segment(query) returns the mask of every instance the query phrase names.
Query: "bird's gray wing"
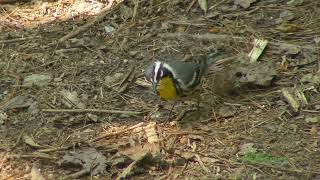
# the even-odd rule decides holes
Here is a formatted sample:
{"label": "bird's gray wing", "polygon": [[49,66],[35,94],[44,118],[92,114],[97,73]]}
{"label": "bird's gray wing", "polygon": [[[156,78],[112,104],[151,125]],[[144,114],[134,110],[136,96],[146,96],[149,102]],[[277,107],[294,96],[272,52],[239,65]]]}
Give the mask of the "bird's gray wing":
{"label": "bird's gray wing", "polygon": [[[195,79],[194,75],[195,73],[199,73],[200,69],[199,64],[198,64],[194,62],[173,61],[167,61],[166,63],[173,69],[175,70],[173,75],[176,76],[173,78],[180,79],[178,80],[182,81],[183,85],[188,86],[189,86],[188,84],[194,77]],[[185,88],[184,86],[183,88]]]}

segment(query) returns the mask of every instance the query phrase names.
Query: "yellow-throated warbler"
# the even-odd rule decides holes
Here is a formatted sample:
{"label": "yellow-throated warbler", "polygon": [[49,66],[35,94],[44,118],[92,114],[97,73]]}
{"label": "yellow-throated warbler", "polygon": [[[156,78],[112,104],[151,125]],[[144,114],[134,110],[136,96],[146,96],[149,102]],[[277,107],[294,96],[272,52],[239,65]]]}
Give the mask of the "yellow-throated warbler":
{"label": "yellow-throated warbler", "polygon": [[162,99],[167,100],[176,100],[191,95],[197,88],[201,83],[201,81],[207,70],[209,66],[217,62],[217,57],[220,53],[214,53],[207,56],[194,57],[192,61],[188,62],[180,61],[167,61],[163,62],[161,61],[157,61],[147,67],[145,74],[146,80],[152,83],[153,91],[159,95]]}

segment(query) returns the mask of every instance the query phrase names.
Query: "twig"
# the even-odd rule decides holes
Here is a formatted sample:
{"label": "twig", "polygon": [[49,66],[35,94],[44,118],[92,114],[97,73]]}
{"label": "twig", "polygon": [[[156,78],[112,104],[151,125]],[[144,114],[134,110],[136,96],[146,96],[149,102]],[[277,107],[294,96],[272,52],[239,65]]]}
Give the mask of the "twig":
{"label": "twig", "polygon": [[71,146],[66,147],[54,148],[52,148],[45,149],[39,150],[37,151],[43,153],[52,152],[66,150],[71,148]]}
{"label": "twig", "polygon": [[98,141],[105,138],[109,136],[113,136],[124,133],[124,132],[140,127],[144,125],[144,123],[142,122],[140,123],[135,125],[120,131],[111,133],[110,134],[106,134],[96,138],[89,141],[90,143]]}
{"label": "twig", "polygon": [[205,166],[200,157],[198,154],[194,154],[198,162],[202,168],[205,172],[210,173],[210,170],[206,167]]}
{"label": "twig", "polygon": [[53,51],[58,54],[69,53],[79,52],[81,49],[79,48],[70,48],[66,49],[60,49]]}
{"label": "twig", "polygon": [[193,6],[197,0],[193,0],[190,4],[186,10],[186,12],[189,12],[190,10]]}
{"label": "twig", "polygon": [[94,164],[91,168],[85,168],[82,170],[77,172],[64,177],[61,179],[76,179],[87,174],[88,174],[100,164],[98,163]]}
{"label": "twig", "polygon": [[58,158],[53,156],[49,156],[49,155],[42,153],[35,154],[37,153],[33,154],[29,154],[21,155],[12,155],[12,157],[21,158],[35,158],[44,159],[53,160],[57,160]]}
{"label": "twig", "polygon": [[127,89],[133,82],[136,76],[135,69],[134,65],[129,72],[122,81],[119,86],[119,88],[118,93],[122,93],[127,90]]}
{"label": "twig", "polygon": [[175,120],[175,121],[179,121],[183,119],[187,113],[192,112],[198,110],[196,109],[184,109],[178,116]]}
{"label": "twig", "polygon": [[320,111],[314,110],[302,110],[303,112],[310,113],[316,113],[320,114]]}
{"label": "twig", "polygon": [[118,114],[135,115],[137,115],[143,113],[143,112],[128,111],[112,110],[96,109],[42,109],[42,112],[51,112],[55,113],[59,112],[64,113],[101,113]]}
{"label": "twig", "polygon": [[220,5],[221,4],[222,4],[227,0],[223,0],[219,2],[210,7],[209,6],[209,10],[211,10],[216,7]]}
{"label": "twig", "polygon": [[187,161],[182,168],[180,172],[180,173],[177,174],[177,178],[180,174],[181,176],[187,168],[189,163],[188,161]]}
{"label": "twig", "polygon": [[27,37],[25,38],[18,38],[6,40],[0,40],[0,44],[8,43],[12,43],[19,42],[32,39],[35,39],[35,37]]}
{"label": "twig", "polygon": [[178,21],[167,21],[167,23],[178,25],[182,25],[193,26],[205,26],[208,24],[200,23],[194,23],[190,22]]}
{"label": "twig", "polygon": [[[163,38],[177,38],[184,37],[193,39],[204,40],[224,40],[222,41],[229,40],[236,40],[239,42],[246,42],[246,41],[245,37],[235,36],[233,36],[225,34],[208,34],[210,33],[202,34],[197,34],[179,33],[161,33],[156,36]],[[278,48],[283,48],[287,47],[288,44],[286,43],[277,42],[269,40],[269,44],[274,46],[278,46]],[[305,45],[306,46],[294,45],[295,46],[302,49],[306,49],[315,50],[320,48],[320,47],[316,47]]]}
{"label": "twig", "polygon": [[74,37],[79,34],[85,31],[91,27],[92,26],[101,21],[104,17],[112,12],[119,7],[122,1],[112,7],[108,6],[104,8],[103,9],[101,14],[82,26],[75,30],[64,36],[58,40],[58,43],[61,43],[69,39],[70,38]]}
{"label": "twig", "polygon": [[262,166],[278,170],[283,171],[291,172],[296,173],[311,174],[313,174],[320,175],[320,172],[313,171],[300,169],[291,169],[283,167],[271,165],[271,164],[260,163],[254,162],[246,162],[255,166]]}
{"label": "twig", "polygon": [[14,150],[19,144],[20,143],[23,136],[26,130],[27,129],[23,129],[19,135],[14,145],[8,150],[9,152]]}
{"label": "twig", "polygon": [[219,40],[234,39],[243,41],[246,40],[242,37],[238,36],[232,36],[225,34],[196,34],[178,33],[161,33],[157,35],[162,38],[175,38],[184,37],[196,39],[203,40]]}

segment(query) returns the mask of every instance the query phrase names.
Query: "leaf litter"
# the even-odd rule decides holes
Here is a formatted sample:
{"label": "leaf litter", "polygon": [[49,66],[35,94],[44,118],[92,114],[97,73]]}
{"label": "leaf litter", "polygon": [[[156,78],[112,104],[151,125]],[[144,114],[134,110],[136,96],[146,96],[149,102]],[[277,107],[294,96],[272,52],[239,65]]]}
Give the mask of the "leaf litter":
{"label": "leaf litter", "polygon": [[[318,52],[319,16],[317,3],[311,0],[275,1],[218,1],[194,0],[185,2],[180,0],[170,1],[153,1],[97,2],[93,1],[33,2],[10,4],[1,4],[1,20],[0,36],[1,52],[0,69],[1,149],[9,149],[1,154],[1,179],[31,177],[49,179],[89,177],[107,179],[136,178],[157,179],[218,178],[222,179],[278,178],[280,172],[284,179],[306,179],[319,176],[319,150],[319,125],[317,116],[319,112]],[[144,68],[155,60],[169,58],[185,60],[218,50],[223,52],[225,60],[219,70],[212,68],[204,79],[199,115],[187,109],[192,103],[178,102],[172,113],[172,118],[166,123],[171,103],[160,101],[150,90],[151,86],[143,78]],[[57,158],[62,166],[57,166]],[[172,120],[178,118],[180,122]]]}

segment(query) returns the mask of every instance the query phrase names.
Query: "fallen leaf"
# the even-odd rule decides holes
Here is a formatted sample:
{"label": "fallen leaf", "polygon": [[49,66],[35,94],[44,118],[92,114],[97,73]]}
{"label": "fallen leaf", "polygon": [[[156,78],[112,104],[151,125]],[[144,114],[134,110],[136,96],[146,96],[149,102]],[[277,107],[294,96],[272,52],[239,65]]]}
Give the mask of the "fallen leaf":
{"label": "fallen leaf", "polygon": [[206,15],[208,8],[207,0],[198,0],[199,5],[202,10],[203,10]]}
{"label": "fallen leaf", "polygon": [[256,62],[266,47],[268,43],[268,41],[267,40],[259,39],[254,39],[254,45],[252,49],[248,55],[250,59],[251,64],[252,63]]}
{"label": "fallen leaf", "polygon": [[12,109],[18,109],[27,108],[31,106],[34,102],[34,101],[31,97],[25,96],[17,96],[13,98],[3,105],[2,110],[4,111]]}
{"label": "fallen leaf", "polygon": [[34,139],[27,135],[24,135],[23,138],[24,142],[32,147],[37,148],[41,148],[44,147],[40,145],[35,142]]}
{"label": "fallen leaf", "polygon": [[[107,161],[105,156],[104,155],[93,148],[88,148],[90,149],[81,150],[77,150],[74,152],[70,152],[63,156],[61,160],[58,161],[58,163],[61,167],[66,168],[75,168],[80,167],[92,173],[92,175],[97,175],[97,174],[105,172],[106,168]],[[96,167],[93,170],[92,167]]]}
{"label": "fallen leaf", "polygon": [[252,143],[247,143],[245,144],[240,145],[240,152],[239,150],[238,154],[243,155],[250,153],[255,153],[257,152],[257,148],[252,147],[255,145]]}
{"label": "fallen leaf", "polygon": [[235,4],[241,6],[242,8],[246,8],[245,9],[250,7],[250,5],[254,2],[256,2],[256,0],[235,0],[234,3]]}
{"label": "fallen leaf", "polygon": [[226,118],[234,116],[236,113],[231,107],[227,106],[223,106],[219,108],[218,111],[219,116],[224,117],[222,118]]}
{"label": "fallen leaf", "polygon": [[284,23],[280,25],[275,28],[276,30],[287,33],[291,32],[295,32],[302,29],[300,26],[294,24],[290,24]]}
{"label": "fallen leaf", "polygon": [[141,154],[141,156],[136,160],[129,165],[116,179],[116,180],[125,179],[129,179],[134,175],[139,173],[143,173],[145,170],[149,165],[153,165],[159,163],[159,160],[150,153],[144,153],[146,154]]}
{"label": "fallen leaf", "polygon": [[82,109],[85,108],[85,105],[78,96],[78,93],[75,91],[73,91],[71,92],[65,89],[64,89],[60,91],[60,95],[64,98],[62,100],[65,105],[69,108],[75,107],[78,108]]}
{"label": "fallen leaf", "polygon": [[144,126],[144,130],[146,134],[148,142],[150,143],[154,143],[159,142],[159,138],[157,133],[156,130],[156,122],[150,122],[145,128]]}
{"label": "fallen leaf", "polygon": [[304,0],[290,0],[292,1],[288,1],[287,4],[287,5],[294,6],[299,6],[303,4]]}
{"label": "fallen leaf", "polygon": [[126,146],[122,146],[118,148],[118,152],[123,155],[125,155],[129,157],[134,160],[136,160],[138,159],[145,154],[148,153],[154,154],[154,155],[159,153],[160,152],[160,148],[158,144],[154,144],[149,143],[142,145]]}
{"label": "fallen leaf", "polygon": [[39,170],[36,166],[35,164],[34,164],[31,170],[30,176],[31,174],[31,180],[45,180],[45,179],[42,175]]}
{"label": "fallen leaf", "polygon": [[30,87],[35,86],[42,87],[48,85],[52,79],[52,75],[48,74],[33,74],[29,75],[25,77],[23,82],[23,86]]}
{"label": "fallen leaf", "polygon": [[301,53],[301,48],[298,47],[298,46],[291,44],[281,44],[280,47],[281,51],[282,50],[284,54],[291,55],[295,55],[299,53],[300,51]]}

